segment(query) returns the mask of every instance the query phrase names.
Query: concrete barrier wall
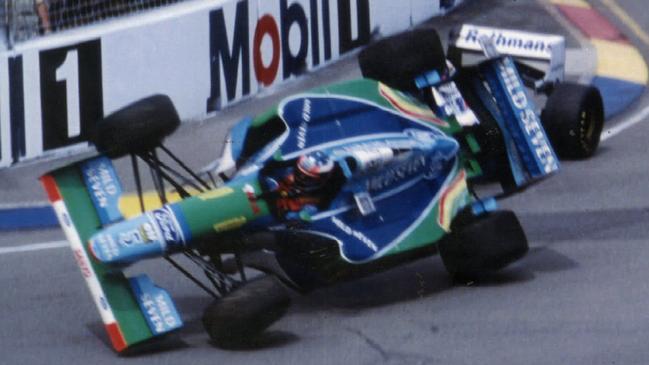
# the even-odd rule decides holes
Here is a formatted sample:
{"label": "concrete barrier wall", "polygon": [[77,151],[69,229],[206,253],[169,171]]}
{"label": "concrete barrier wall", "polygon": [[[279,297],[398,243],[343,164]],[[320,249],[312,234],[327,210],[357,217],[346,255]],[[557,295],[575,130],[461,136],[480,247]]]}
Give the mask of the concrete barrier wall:
{"label": "concrete barrier wall", "polygon": [[268,88],[274,88],[308,71],[325,65],[378,37],[401,31],[453,7],[459,1],[437,0],[272,0],[201,0],[191,1],[90,27],[85,27],[19,44],[14,49],[0,53],[0,168],[39,158],[64,155],[88,148],[87,140],[97,119],[140,98],[156,93],[169,94],[183,119],[201,118]]}

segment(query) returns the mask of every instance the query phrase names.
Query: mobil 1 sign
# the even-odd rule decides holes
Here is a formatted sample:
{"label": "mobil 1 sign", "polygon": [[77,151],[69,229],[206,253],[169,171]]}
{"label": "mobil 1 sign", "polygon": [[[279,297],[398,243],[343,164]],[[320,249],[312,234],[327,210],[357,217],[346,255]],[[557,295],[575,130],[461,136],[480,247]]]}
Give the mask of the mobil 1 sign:
{"label": "mobil 1 sign", "polygon": [[242,0],[211,11],[209,16],[210,48],[210,72],[211,92],[207,102],[207,112],[214,111],[243,97],[253,94],[260,88],[274,85],[329,61],[351,50],[369,42],[371,34],[370,21],[370,0],[280,0],[264,1]]}
{"label": "mobil 1 sign", "polygon": [[8,118],[2,118],[2,131],[10,130],[10,139],[3,139],[2,155],[0,159],[2,166],[36,158],[55,150],[77,144],[88,140],[94,124],[103,114],[101,55],[100,41],[96,39],[58,48],[46,49],[28,49],[17,55],[8,58],[8,85],[10,92],[8,103]]}
{"label": "mobil 1 sign", "polygon": [[49,150],[88,140],[93,124],[103,116],[103,109],[101,59],[101,44],[99,40],[95,40],[65,47],[40,52],[40,80],[43,136],[43,150]]}

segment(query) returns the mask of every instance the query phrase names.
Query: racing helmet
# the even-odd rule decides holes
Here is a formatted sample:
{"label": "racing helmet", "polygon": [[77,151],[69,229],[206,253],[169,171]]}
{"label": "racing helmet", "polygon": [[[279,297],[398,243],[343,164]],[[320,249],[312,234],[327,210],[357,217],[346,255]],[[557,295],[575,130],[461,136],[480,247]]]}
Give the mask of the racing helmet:
{"label": "racing helmet", "polygon": [[311,191],[323,187],[328,180],[334,168],[334,162],[327,154],[321,151],[306,154],[299,157],[296,164],[295,175],[295,182],[296,188],[306,191]]}

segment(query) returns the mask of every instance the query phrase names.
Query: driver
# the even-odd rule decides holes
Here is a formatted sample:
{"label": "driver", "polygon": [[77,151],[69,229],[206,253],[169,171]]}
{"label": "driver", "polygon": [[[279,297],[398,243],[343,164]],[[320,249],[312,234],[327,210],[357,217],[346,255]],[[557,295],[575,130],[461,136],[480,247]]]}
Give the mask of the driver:
{"label": "driver", "polygon": [[278,211],[288,219],[296,219],[309,220],[311,215],[317,211],[317,207],[324,197],[323,189],[330,180],[334,167],[334,161],[325,153],[321,151],[306,154],[299,157],[293,170],[279,183],[276,190],[280,194],[276,202]]}

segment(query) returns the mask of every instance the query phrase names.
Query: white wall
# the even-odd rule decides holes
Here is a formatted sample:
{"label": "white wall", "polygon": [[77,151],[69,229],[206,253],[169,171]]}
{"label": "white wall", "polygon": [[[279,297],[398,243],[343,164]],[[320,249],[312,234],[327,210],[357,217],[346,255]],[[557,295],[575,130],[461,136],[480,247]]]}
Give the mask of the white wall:
{"label": "white wall", "polygon": [[[301,72],[326,65],[347,52],[366,43],[371,34],[388,35],[405,29],[441,12],[439,0],[214,0],[195,0],[156,10],[149,13],[65,32],[17,45],[13,50],[0,52],[0,168],[47,155],[58,155],[68,152],[70,146],[86,146],[89,133],[97,119],[138,99],[156,93],[169,94],[183,119],[198,118],[207,115],[269,87],[275,87],[299,76]],[[273,56],[278,58],[278,63],[272,64]],[[273,34],[278,46],[273,48]],[[255,43],[256,32],[260,41]]]}

